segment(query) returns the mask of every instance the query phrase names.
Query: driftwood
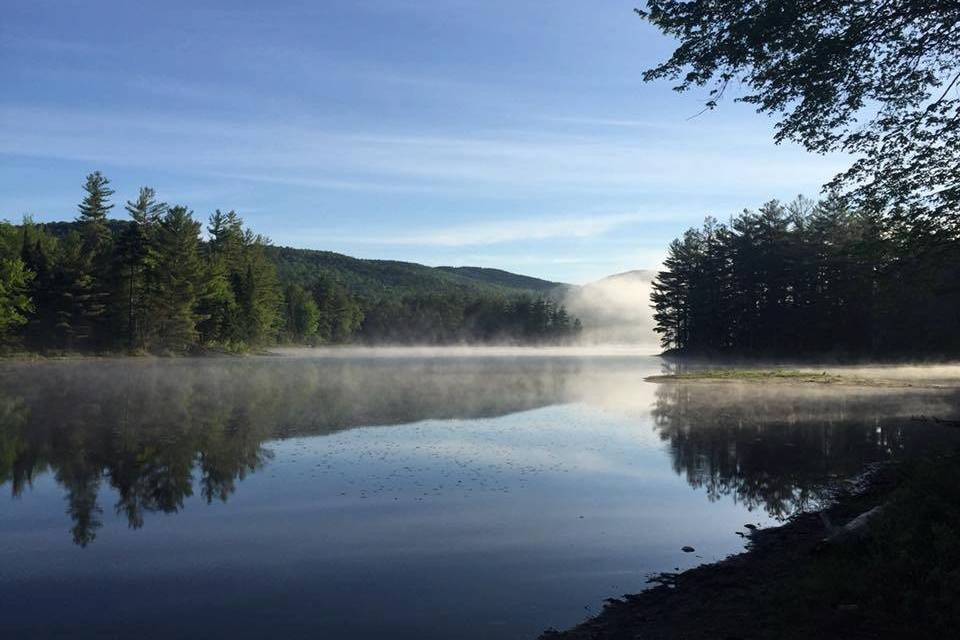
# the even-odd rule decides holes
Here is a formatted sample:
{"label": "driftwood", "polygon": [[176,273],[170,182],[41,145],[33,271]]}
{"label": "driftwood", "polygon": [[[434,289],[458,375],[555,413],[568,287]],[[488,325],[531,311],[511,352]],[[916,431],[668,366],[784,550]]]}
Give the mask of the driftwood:
{"label": "driftwood", "polygon": [[833,526],[825,512],[820,512],[820,517],[828,533],[822,542],[826,544],[835,544],[862,538],[869,532],[869,525],[877,516],[881,514],[886,505],[879,505],[857,516],[842,526]]}

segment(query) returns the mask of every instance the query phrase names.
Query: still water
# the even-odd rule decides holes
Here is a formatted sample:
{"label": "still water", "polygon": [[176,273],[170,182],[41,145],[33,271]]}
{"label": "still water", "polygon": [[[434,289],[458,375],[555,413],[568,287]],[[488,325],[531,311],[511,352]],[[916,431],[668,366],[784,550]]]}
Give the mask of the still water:
{"label": "still water", "polygon": [[174,637],[399,638],[533,638],[547,626],[566,627],[599,610],[604,598],[643,589],[647,575],[722,558],[741,549],[743,524],[769,525],[801,508],[816,506],[831,479],[859,472],[866,463],[956,447],[958,431],[910,420],[912,415],[956,416],[957,397],[948,391],[649,383],[642,378],[662,372],[661,360],[641,356],[485,353],[462,356],[398,352],[385,357],[337,352],[234,359],[84,361],[0,364],[0,525],[0,635],[11,638]]}

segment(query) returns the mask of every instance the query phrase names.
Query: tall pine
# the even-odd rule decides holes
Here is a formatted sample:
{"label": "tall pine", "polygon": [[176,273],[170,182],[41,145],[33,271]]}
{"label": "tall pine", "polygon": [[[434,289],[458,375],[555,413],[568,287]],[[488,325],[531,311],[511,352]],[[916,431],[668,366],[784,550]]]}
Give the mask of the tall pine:
{"label": "tall pine", "polygon": [[154,190],[148,187],[141,187],[136,201],[128,201],[125,208],[132,220],[120,237],[115,257],[119,274],[119,285],[116,291],[115,307],[119,312],[117,316],[129,349],[133,350],[147,348],[147,338],[154,332],[150,323],[152,316],[149,307],[154,282],[153,277],[157,272],[158,255],[156,245],[156,238],[158,227],[167,209],[167,205],[157,200]]}
{"label": "tall pine", "polygon": [[74,339],[82,337],[84,343],[70,345],[94,347],[106,346],[109,340],[108,304],[113,282],[111,265],[112,239],[107,221],[107,215],[114,205],[109,201],[114,192],[109,186],[109,181],[99,170],[88,175],[83,188],[86,194],[79,206],[79,215],[77,219],[81,226],[82,248],[74,267],[71,303],[74,308],[73,319],[79,326],[71,332]]}
{"label": "tall pine", "polygon": [[156,242],[157,257],[156,268],[152,271],[149,310],[157,346],[160,350],[176,353],[187,351],[197,345],[199,316],[198,309],[201,294],[206,287],[203,281],[204,269],[200,255],[200,223],[194,220],[190,211],[182,206],[174,206],[167,211],[158,227]]}

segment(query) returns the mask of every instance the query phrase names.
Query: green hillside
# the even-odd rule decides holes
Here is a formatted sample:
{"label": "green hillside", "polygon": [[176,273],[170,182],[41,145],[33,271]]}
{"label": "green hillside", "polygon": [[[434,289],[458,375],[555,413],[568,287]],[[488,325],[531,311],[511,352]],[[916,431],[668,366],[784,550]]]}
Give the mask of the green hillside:
{"label": "green hillside", "polygon": [[563,292],[570,286],[495,269],[472,267],[431,267],[415,263],[384,260],[360,259],[333,252],[272,246],[267,248],[267,253],[277,265],[281,280],[308,286],[323,274],[330,275],[347,287],[353,294],[370,299],[392,298],[414,293],[496,293],[508,295],[522,293],[550,294]]}
{"label": "green hillside", "polygon": [[[311,287],[322,274],[330,276],[347,287],[352,294],[370,300],[396,298],[411,294],[434,293],[484,293],[508,295],[526,293],[558,298],[572,286],[497,269],[477,267],[431,267],[416,263],[386,260],[360,259],[329,251],[272,246],[268,246],[265,251],[276,264],[282,282]],[[54,236],[63,237],[72,230],[80,229],[75,221],[43,222],[44,228]],[[118,237],[130,222],[111,218],[107,223],[113,234]]]}
{"label": "green hillside", "polygon": [[567,290],[570,285],[548,281],[528,276],[517,274],[499,269],[467,266],[461,267],[450,267],[442,266],[435,269],[478,282],[514,290],[532,291],[544,293],[555,293],[559,290]]}

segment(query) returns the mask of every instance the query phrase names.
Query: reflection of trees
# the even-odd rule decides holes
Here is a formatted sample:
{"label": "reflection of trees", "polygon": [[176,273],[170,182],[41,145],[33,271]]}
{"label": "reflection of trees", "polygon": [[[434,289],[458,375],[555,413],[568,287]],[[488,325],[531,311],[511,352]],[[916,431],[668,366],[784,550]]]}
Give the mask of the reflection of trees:
{"label": "reflection of trees", "polygon": [[227,500],[240,480],[263,466],[272,455],[263,442],[288,435],[317,435],[361,425],[392,424],[432,418],[495,416],[548,404],[558,400],[574,363],[521,365],[483,360],[426,364],[407,361],[358,362],[285,359],[214,359],[167,361],[105,361],[94,364],[74,362],[11,366],[0,370],[0,485],[10,483],[14,496],[20,496],[36,476],[49,470],[65,491],[74,541],[83,547],[94,540],[103,520],[98,498],[103,484],[117,492],[116,513],[125,517],[131,528],[141,528],[148,513],[176,513],[193,494],[195,482],[205,501]]}
{"label": "reflection of trees", "polygon": [[752,508],[764,507],[771,516],[783,517],[822,498],[830,476],[856,475],[868,463],[911,454],[958,438],[955,432],[909,421],[909,416],[939,410],[941,414],[952,413],[953,399],[941,395],[846,389],[822,389],[783,385],[691,384],[659,384],[654,417],[660,437],[669,444],[675,470],[686,477],[691,486],[704,489],[712,501],[728,494]]}
{"label": "reflection of trees", "polygon": [[[66,367],[42,367],[43,377],[27,370],[21,380],[4,377],[4,391],[15,389],[22,395],[14,403],[22,407],[21,412],[0,412],[0,440],[3,454],[0,469],[0,483],[10,482],[15,496],[20,495],[36,475],[50,469],[66,493],[67,512],[73,522],[73,540],[82,547],[93,541],[102,523],[102,509],[97,499],[104,482],[118,494],[115,510],[135,529],[143,525],[146,512],[174,513],[182,508],[185,499],[193,494],[193,470],[200,472],[204,495],[224,499],[234,491],[234,481],[260,466],[268,454],[260,444],[268,436],[255,421],[243,419],[244,412],[232,413],[220,403],[197,400],[211,390],[193,376],[159,376],[148,368],[134,368],[114,378],[99,375],[91,368]],[[257,395],[249,395],[245,401],[259,402]]]}

